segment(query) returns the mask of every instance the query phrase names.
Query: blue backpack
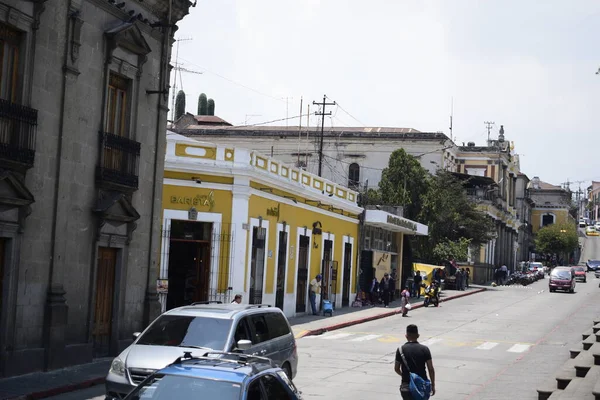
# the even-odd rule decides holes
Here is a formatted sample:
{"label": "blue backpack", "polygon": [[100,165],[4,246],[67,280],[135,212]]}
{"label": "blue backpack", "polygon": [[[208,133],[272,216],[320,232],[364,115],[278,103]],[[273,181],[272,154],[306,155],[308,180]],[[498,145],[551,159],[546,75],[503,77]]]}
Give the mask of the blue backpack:
{"label": "blue backpack", "polygon": [[431,393],[431,382],[422,378],[422,377],[415,373],[411,373],[403,353],[401,353],[402,360],[404,365],[409,373],[410,378],[409,389],[412,396],[414,400],[429,400]]}

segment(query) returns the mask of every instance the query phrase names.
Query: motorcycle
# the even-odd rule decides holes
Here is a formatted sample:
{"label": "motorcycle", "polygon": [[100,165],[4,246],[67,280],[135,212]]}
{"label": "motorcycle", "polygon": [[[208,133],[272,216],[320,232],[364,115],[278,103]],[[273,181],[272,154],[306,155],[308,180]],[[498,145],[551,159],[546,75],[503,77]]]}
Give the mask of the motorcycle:
{"label": "motorcycle", "polygon": [[425,289],[424,298],[424,307],[428,307],[431,304],[436,306],[437,308],[439,305],[439,291],[437,288],[429,286]]}

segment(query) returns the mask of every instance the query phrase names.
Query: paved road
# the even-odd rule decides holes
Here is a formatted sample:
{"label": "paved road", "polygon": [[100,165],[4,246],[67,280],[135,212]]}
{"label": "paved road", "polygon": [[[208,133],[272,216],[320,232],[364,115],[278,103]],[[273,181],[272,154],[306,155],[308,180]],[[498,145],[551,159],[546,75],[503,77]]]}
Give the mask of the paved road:
{"label": "paved road", "polygon": [[[375,397],[379,400],[398,399],[399,378],[393,371],[394,354],[397,346],[404,342],[405,326],[410,323],[418,324],[421,332],[421,341],[429,345],[433,354],[437,377],[437,391],[434,400],[454,399],[477,400],[511,399],[537,400],[536,387],[550,377],[569,357],[568,348],[579,346],[582,332],[590,328],[592,319],[600,315],[596,305],[600,300],[599,280],[588,274],[588,283],[578,283],[575,294],[547,292],[547,278],[527,287],[504,287],[492,288],[486,292],[443,303],[442,307],[413,310],[408,318],[392,317],[298,340],[300,359],[299,371],[295,382],[307,399],[330,399],[359,400]],[[55,397],[54,400],[102,400],[103,387],[97,387],[83,391]],[[584,260],[600,257],[600,238],[587,238],[584,250]]]}

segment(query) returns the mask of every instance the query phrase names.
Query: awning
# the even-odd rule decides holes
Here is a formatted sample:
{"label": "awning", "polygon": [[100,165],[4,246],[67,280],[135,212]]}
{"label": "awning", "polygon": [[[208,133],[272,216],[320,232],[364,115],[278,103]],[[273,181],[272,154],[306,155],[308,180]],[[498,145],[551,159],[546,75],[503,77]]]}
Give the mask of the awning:
{"label": "awning", "polygon": [[366,210],[365,217],[365,224],[371,226],[375,226],[390,231],[413,235],[428,236],[428,226],[413,221],[381,210]]}

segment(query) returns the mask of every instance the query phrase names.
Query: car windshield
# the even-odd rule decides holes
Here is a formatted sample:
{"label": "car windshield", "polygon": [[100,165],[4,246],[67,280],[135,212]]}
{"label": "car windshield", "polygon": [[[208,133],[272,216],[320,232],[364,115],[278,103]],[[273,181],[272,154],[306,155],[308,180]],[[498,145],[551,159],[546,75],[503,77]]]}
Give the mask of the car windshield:
{"label": "car windshield", "polygon": [[575,267],[575,271],[581,272],[585,272],[585,269],[582,267]]}
{"label": "car windshield", "polygon": [[589,260],[588,263],[590,266],[595,266],[600,265],[600,261],[598,260]]}
{"label": "car windshield", "polygon": [[151,400],[175,399],[179,400],[206,399],[220,399],[227,400],[240,398],[241,385],[233,382],[223,381],[185,376],[156,374],[154,378],[149,380],[143,385],[128,395],[126,399],[136,400],[153,399]]}
{"label": "car windshield", "polygon": [[139,339],[136,344],[141,345],[206,347],[207,348],[217,350],[223,350],[231,327],[232,321],[227,319],[172,315],[161,315]]}
{"label": "car windshield", "polygon": [[569,280],[571,279],[571,275],[570,271],[566,270],[553,270],[551,274],[551,276],[552,278]]}

